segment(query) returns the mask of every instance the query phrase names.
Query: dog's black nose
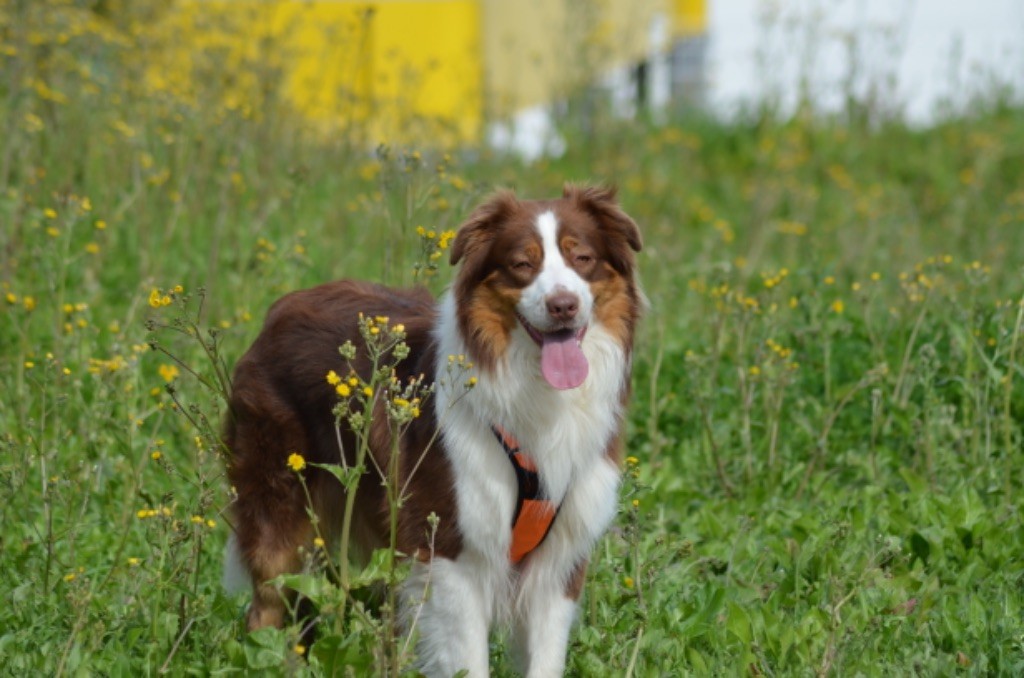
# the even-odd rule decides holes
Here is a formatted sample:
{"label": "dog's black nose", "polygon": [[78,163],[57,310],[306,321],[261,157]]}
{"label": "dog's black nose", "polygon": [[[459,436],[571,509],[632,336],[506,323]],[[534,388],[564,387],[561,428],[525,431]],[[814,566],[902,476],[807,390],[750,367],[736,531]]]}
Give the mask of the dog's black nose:
{"label": "dog's black nose", "polygon": [[546,298],[546,304],[548,312],[552,319],[561,322],[568,322],[576,317],[579,307],[579,297],[575,294],[564,290],[560,290],[551,295]]}

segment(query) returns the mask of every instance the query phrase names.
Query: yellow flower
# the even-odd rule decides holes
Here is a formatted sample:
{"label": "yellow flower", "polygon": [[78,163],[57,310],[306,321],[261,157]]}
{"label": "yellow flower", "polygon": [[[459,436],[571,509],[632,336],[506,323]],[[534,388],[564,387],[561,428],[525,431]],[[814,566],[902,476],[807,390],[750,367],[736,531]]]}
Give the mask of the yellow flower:
{"label": "yellow flower", "polygon": [[130,566],[136,566],[140,564],[141,560],[140,558],[136,557],[129,557],[127,560],[127,564]]}
{"label": "yellow flower", "polygon": [[633,499],[632,502],[632,506],[635,507],[639,507],[639,505],[640,503],[638,499]]}
{"label": "yellow flower", "polygon": [[639,459],[637,457],[633,456],[628,456],[626,459],[627,464],[632,465],[636,465],[639,463]]}
{"label": "yellow flower", "polygon": [[632,589],[634,586],[634,580],[630,577],[627,576],[623,578],[623,585],[627,588]]}
{"label": "yellow flower", "polygon": [[215,520],[211,519],[207,519],[206,522],[206,526],[211,529],[215,528],[217,524]]}
{"label": "yellow flower", "polygon": [[316,537],[313,541],[314,546],[321,549],[325,547],[325,541],[320,537]]}
{"label": "yellow flower", "polygon": [[150,456],[152,460],[156,461],[160,459],[162,457],[162,453],[158,450],[151,452]]}
{"label": "yellow flower", "polygon": [[179,370],[175,365],[167,364],[162,364],[158,369],[160,375],[167,383],[171,382],[179,376]]}
{"label": "yellow flower", "polygon": [[176,285],[173,289],[174,294],[182,294],[184,290],[183,286],[179,284],[180,285]]}
{"label": "yellow flower", "polygon": [[76,573],[69,573],[63,577],[64,582],[69,582],[73,581],[76,577]]}
{"label": "yellow flower", "polygon": [[845,308],[844,301],[838,299],[833,302],[831,306],[831,310],[837,314],[843,314]]}
{"label": "yellow flower", "polygon": [[354,376],[348,378],[348,385],[352,387],[354,387],[358,386],[359,380]]}
{"label": "yellow flower", "polygon": [[94,227],[98,230],[105,230],[107,226],[107,223],[103,220],[97,220],[94,225]]}
{"label": "yellow flower", "polygon": [[759,366],[755,365],[748,368],[748,372],[750,375],[755,377],[761,374],[761,370]]}
{"label": "yellow flower", "polygon": [[90,254],[95,254],[99,253],[100,249],[99,245],[95,242],[90,242],[85,245],[85,251]]}
{"label": "yellow flower", "polygon": [[34,368],[35,364],[33,361],[25,361],[23,366],[27,369],[31,369]]}
{"label": "yellow flower", "polygon": [[54,209],[50,208],[46,208],[43,212],[44,216],[49,219],[54,219],[57,217],[57,213]]}
{"label": "yellow flower", "polygon": [[306,650],[306,647],[298,644],[293,647],[293,651],[300,656],[305,654]]}
{"label": "yellow flower", "polygon": [[342,383],[337,385],[335,389],[337,394],[341,397],[349,397],[351,394],[351,388],[346,384]]}
{"label": "yellow flower", "polygon": [[477,377],[473,376],[467,380],[466,385],[466,386],[470,388],[474,387],[477,383],[478,381]]}
{"label": "yellow flower", "polygon": [[832,276],[828,276],[824,278],[824,283],[827,285],[833,285],[835,282],[835,278]]}
{"label": "yellow flower", "polygon": [[333,386],[338,385],[341,381],[341,379],[333,369],[327,373],[326,379],[329,384]]}
{"label": "yellow flower", "polygon": [[372,388],[373,387],[367,386],[362,389],[362,391],[363,395],[369,398],[373,396],[374,392]]}
{"label": "yellow flower", "polygon": [[872,272],[870,276],[871,280],[875,282],[879,281],[881,278],[881,274],[877,272]]}
{"label": "yellow flower", "polygon": [[287,460],[287,464],[293,471],[298,472],[304,469],[306,465],[306,461],[302,455],[297,453],[291,453]]}
{"label": "yellow flower", "polygon": [[161,300],[161,295],[158,289],[155,288],[151,290],[148,301],[149,305],[154,308],[158,308],[162,305]]}

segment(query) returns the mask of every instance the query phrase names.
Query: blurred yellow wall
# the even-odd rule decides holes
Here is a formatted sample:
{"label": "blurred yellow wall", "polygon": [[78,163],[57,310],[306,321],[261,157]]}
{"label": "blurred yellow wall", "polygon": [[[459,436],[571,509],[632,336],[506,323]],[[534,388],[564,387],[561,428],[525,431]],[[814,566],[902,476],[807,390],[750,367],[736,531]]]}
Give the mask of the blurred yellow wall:
{"label": "blurred yellow wall", "polygon": [[369,143],[425,137],[442,144],[480,139],[486,118],[509,116],[525,108],[552,102],[610,69],[638,62],[648,53],[652,24],[667,21],[673,38],[704,30],[704,0],[378,0],[371,2],[340,0],[180,0],[169,8],[157,30],[149,78],[151,88],[189,98],[201,87],[217,91],[229,107],[253,108],[274,105],[291,107],[323,129],[363,130]]}

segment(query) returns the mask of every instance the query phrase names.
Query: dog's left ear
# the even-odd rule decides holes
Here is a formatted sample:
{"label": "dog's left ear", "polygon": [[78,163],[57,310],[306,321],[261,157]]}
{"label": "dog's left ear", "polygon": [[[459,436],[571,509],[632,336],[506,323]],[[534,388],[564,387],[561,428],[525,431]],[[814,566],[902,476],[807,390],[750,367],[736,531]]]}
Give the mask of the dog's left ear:
{"label": "dog's left ear", "polygon": [[519,205],[518,200],[513,192],[506,190],[500,191],[476,208],[459,228],[451,249],[450,262],[453,266],[466,256],[483,248],[490,243],[494,235],[494,226],[499,222],[507,218]]}
{"label": "dog's left ear", "polygon": [[601,230],[611,236],[612,240],[629,246],[620,248],[620,253],[613,253],[612,262],[619,270],[626,270],[633,267],[633,252],[639,252],[642,248],[642,240],[639,228],[633,219],[622,210],[616,198],[616,189],[612,187],[584,187],[568,184],[563,188],[563,197],[572,201],[581,209],[593,217]]}

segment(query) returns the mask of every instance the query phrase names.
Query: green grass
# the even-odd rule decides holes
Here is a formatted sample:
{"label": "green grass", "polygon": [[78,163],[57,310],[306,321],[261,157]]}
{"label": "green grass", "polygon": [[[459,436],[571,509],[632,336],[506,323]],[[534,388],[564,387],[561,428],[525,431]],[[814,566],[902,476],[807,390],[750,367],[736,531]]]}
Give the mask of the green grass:
{"label": "green grass", "polygon": [[[554,195],[566,180],[612,182],[645,234],[640,271],[651,303],[637,349],[626,480],[617,525],[596,550],[569,659],[576,675],[978,675],[1020,675],[1024,670],[1024,531],[1020,517],[1024,254],[1024,110],[998,101],[980,102],[971,113],[919,131],[887,120],[758,117],[726,125],[690,115],[661,126],[602,122],[597,133],[568,130],[570,153],[527,167],[481,150],[446,158],[425,149],[368,150],[311,136],[281,111],[263,116],[141,95],[124,44],[87,34],[33,44],[29,32],[5,32],[0,115],[6,127],[0,162],[0,564],[0,669],[12,675],[55,673],[125,675],[253,670],[326,672],[330,661],[366,666],[376,632],[357,627],[313,648],[308,666],[293,651],[293,632],[243,633],[244,598],[227,598],[219,588],[221,550],[229,528],[220,513],[230,500],[215,439],[221,401],[185,367],[211,380],[210,347],[230,366],[256,334],[265,308],[283,292],[345,275],[408,284],[422,246],[414,228],[451,229],[491,187],[510,186],[533,198]],[[21,5],[2,11],[3,20],[44,21]],[[511,673],[499,640],[495,643],[495,672]],[[174,298],[165,308],[148,304],[154,287]],[[444,265],[429,284],[438,291],[450,275]],[[189,334],[202,300],[198,337]],[[72,66],[92,64],[88,78]]]}

